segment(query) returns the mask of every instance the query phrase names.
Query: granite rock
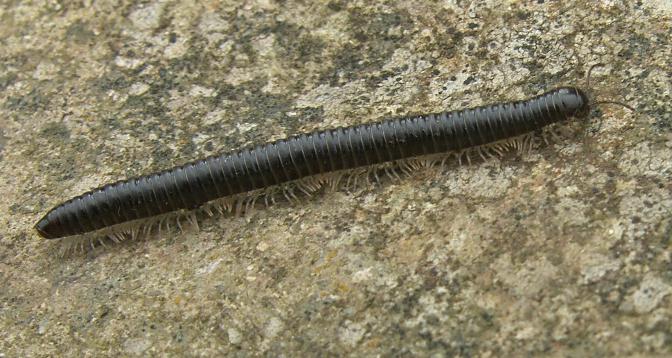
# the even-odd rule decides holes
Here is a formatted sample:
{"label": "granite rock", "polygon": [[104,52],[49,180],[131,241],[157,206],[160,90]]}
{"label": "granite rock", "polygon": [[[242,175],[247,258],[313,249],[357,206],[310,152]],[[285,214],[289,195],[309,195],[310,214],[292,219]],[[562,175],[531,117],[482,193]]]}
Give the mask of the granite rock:
{"label": "granite rock", "polygon": [[[116,1],[82,1],[4,2],[0,7],[0,281],[0,356],[234,355],[313,356],[335,355],[578,356],[672,355],[672,115],[672,45],[670,41],[672,9],[667,1],[360,1],[207,1]],[[637,109],[636,114],[611,104],[596,107],[587,123],[574,123],[556,140],[529,151],[423,173],[359,190],[321,193],[298,204],[280,203],[244,216],[203,219],[200,229],[117,245],[66,258],[58,257],[59,244],[40,239],[31,227],[51,206],[105,183],[166,168],[223,151],[307,131],[373,121],[392,116],[441,111],[527,97],[561,85],[585,85],[586,71],[593,64],[606,63],[591,74],[591,89],[599,98],[623,101]]]}

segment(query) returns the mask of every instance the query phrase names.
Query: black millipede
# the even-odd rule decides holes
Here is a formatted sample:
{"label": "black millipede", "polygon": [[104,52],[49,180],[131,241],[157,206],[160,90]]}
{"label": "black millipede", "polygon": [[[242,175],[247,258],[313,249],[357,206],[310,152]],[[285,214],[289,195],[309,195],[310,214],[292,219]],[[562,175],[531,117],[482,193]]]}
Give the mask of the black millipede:
{"label": "black millipede", "polygon": [[41,236],[48,239],[85,235],[93,235],[118,241],[128,234],[134,237],[138,228],[128,224],[150,222],[149,229],[158,221],[160,230],[164,215],[204,207],[209,211],[209,204],[224,201],[226,210],[237,204],[225,200],[244,194],[299,181],[304,183],[300,188],[311,188],[311,179],[322,175],[439,153],[456,153],[528,134],[554,123],[574,118],[586,118],[590,110],[590,103],[584,90],[573,87],[560,87],[529,99],[432,114],[390,119],[378,122],[306,133],[268,143],[208,157],[163,171],[120,181],[100,187],[73,198],[51,209],[34,227]]}

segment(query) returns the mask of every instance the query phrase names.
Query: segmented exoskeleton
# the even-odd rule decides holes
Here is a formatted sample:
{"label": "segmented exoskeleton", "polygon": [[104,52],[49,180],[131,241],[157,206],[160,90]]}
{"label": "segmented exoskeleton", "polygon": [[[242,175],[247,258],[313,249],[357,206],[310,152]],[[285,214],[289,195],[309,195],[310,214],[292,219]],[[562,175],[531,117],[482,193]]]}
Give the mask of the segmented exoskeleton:
{"label": "segmented exoskeleton", "polygon": [[379,122],[307,133],[269,143],[209,157],[163,171],[109,184],[76,197],[54,207],[34,227],[43,238],[53,239],[93,232],[125,223],[183,210],[190,210],[212,201],[313,176],[443,152],[457,152],[523,135],[540,129],[548,125],[574,117],[586,117],[589,111],[589,102],[585,93],[578,88],[562,87],[523,101],[502,103],[455,111],[386,120]]}

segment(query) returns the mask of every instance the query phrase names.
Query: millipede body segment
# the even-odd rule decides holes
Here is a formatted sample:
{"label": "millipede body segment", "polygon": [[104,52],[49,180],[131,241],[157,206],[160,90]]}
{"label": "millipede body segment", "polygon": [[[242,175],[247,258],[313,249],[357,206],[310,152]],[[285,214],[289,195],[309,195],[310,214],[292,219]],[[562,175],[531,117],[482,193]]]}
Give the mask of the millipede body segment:
{"label": "millipede body segment", "polygon": [[191,210],[214,200],[274,186],[312,176],[443,152],[456,152],[526,134],[571,117],[585,117],[589,111],[589,102],[585,93],[578,88],[562,87],[523,101],[509,102],[455,111],[393,119],[372,123],[302,134],[262,145],[210,157],[160,172],[121,181],[98,188],[71,199],[51,209],[34,227],[43,238],[53,239],[93,232],[113,226],[182,210]]}

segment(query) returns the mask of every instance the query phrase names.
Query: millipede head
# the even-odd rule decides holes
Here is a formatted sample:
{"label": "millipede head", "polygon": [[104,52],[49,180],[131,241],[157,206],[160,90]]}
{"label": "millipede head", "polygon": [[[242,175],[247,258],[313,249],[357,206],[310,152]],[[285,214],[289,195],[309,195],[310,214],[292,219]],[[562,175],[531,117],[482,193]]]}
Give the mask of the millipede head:
{"label": "millipede head", "polygon": [[562,107],[562,110],[570,116],[577,118],[586,118],[590,112],[590,103],[587,93],[580,89],[575,87],[561,87],[556,90],[556,95]]}

